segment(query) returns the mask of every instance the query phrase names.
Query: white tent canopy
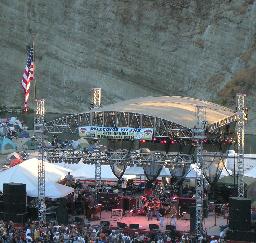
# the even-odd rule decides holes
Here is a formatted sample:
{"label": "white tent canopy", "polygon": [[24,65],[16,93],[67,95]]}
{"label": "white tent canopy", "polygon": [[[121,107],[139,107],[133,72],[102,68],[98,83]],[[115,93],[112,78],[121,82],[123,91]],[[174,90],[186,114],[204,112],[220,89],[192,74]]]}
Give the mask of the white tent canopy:
{"label": "white tent canopy", "polygon": [[191,179],[196,178],[198,172],[199,175],[201,172],[201,171],[197,166],[196,164],[192,164],[191,163],[190,168],[188,172],[185,177],[187,179]]}
{"label": "white tent canopy", "polygon": [[[28,196],[34,197],[38,197],[38,184],[37,169],[36,165],[36,171],[32,169],[36,163],[37,159],[32,159],[34,163],[28,170],[27,166],[32,162],[30,161],[24,164],[22,163],[6,170],[0,172],[0,190],[3,191],[3,183],[21,183],[26,184],[26,191]],[[46,187],[45,196],[50,198],[54,198],[63,197],[73,192],[73,188],[70,188],[56,183],[56,181],[60,179],[63,172],[59,171],[59,176],[56,172],[57,169],[54,170],[54,166],[50,167],[53,171],[48,171],[50,168],[46,166],[46,183],[45,181]]]}
{"label": "white tent canopy", "polygon": [[[74,178],[94,179],[95,179],[95,165],[93,164],[82,164],[84,165],[75,170],[70,174],[72,174]],[[113,173],[111,168],[110,165],[102,165],[101,168],[101,178],[104,180],[117,180],[117,178]]]}
{"label": "white tent canopy", "polygon": [[[137,166],[130,166],[132,167],[128,167],[125,172],[124,175],[132,175],[143,176],[145,175],[143,167]],[[170,177],[171,175],[170,170],[168,168],[162,167],[161,171],[159,175],[159,177]]]}
{"label": "white tent canopy", "polygon": [[[46,182],[45,189],[45,193],[46,197],[54,199],[59,198],[65,197],[66,196],[74,192],[74,189],[71,187],[70,187],[56,183],[52,182]],[[34,189],[30,190],[30,195],[27,195],[33,197],[37,197],[38,193],[38,189],[36,186]]]}
{"label": "white tent canopy", "polygon": [[244,173],[244,175],[249,177],[256,178],[256,167],[253,168]]}
{"label": "white tent canopy", "polygon": [[[64,178],[70,170],[57,165],[52,164],[46,161],[44,161],[45,171],[45,180],[47,181],[51,181],[56,182]],[[40,161],[36,158],[32,158],[32,159],[27,160],[16,166],[23,168],[32,175],[37,177],[38,173],[38,165]]]}
{"label": "white tent canopy", "polygon": [[140,176],[144,175],[144,171],[142,167],[136,166],[132,166],[127,168],[126,169],[126,170],[124,174],[125,175],[135,175]]}

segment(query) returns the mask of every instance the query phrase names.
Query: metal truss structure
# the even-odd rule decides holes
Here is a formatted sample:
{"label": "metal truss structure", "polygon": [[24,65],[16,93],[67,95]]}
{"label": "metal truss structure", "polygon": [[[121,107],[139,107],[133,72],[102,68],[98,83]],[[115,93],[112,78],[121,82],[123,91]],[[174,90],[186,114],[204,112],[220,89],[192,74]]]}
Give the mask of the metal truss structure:
{"label": "metal truss structure", "polygon": [[45,155],[44,146],[44,120],[45,108],[44,104],[45,100],[43,99],[40,99],[36,100],[36,110],[34,120],[34,134],[36,138],[36,139],[39,143],[39,150],[38,177],[38,215],[39,221],[42,225],[46,220],[46,216],[45,195],[45,174],[44,159]]}
{"label": "metal truss structure", "polygon": [[238,149],[237,156],[237,167],[238,185],[238,197],[244,197],[244,136],[245,116],[245,99],[244,101],[245,95],[243,94],[238,94],[237,97],[237,112],[238,120],[236,124],[237,140],[237,151]]}
{"label": "metal truss structure", "polygon": [[156,162],[166,167],[171,168],[177,164],[184,164],[189,163],[189,164],[193,163],[193,156],[191,155],[176,153],[166,153],[162,151],[157,152],[153,151],[149,153],[142,153],[135,151],[130,151],[126,150],[109,152],[101,152],[97,149],[89,153],[88,152],[78,151],[57,148],[53,149],[52,148],[47,150],[47,160],[52,163],[57,163],[61,162],[70,163],[77,163],[82,160],[86,164],[95,164],[98,160],[102,164],[109,165],[118,163],[122,164],[126,164],[127,166],[131,166],[135,165],[140,166],[145,166],[149,164],[152,159]]}
{"label": "metal truss structure", "polygon": [[[203,168],[203,141],[205,138],[205,130],[206,122],[205,118],[206,116],[205,111],[205,107],[201,106],[197,106],[196,109],[196,115],[197,121],[196,125],[194,129],[193,138],[196,142],[196,164],[199,169]],[[200,239],[203,238],[203,199],[204,195],[203,180],[203,172],[201,171],[197,171],[196,176],[196,210],[196,219],[195,232],[198,242],[200,242]]]}
{"label": "metal truss structure", "polygon": [[[101,88],[94,88],[91,90],[91,94],[90,96],[91,100],[90,101],[90,105],[89,109],[96,109],[101,107]],[[100,158],[95,160],[95,184],[96,200],[98,200],[98,192],[101,186],[101,162]],[[99,157],[101,152],[100,151],[94,152],[98,155],[95,157]],[[90,126],[92,122],[92,120],[91,119],[90,122]],[[89,118],[92,119],[92,116]]]}
{"label": "metal truss structure", "polygon": [[156,136],[163,137],[169,137],[169,136],[174,138],[181,137],[187,138],[188,137],[192,137],[192,130],[185,127],[167,120],[151,116],[136,113],[128,112],[104,111],[97,111],[97,108],[90,111],[85,113],[67,115],[67,116],[50,121],[46,123],[46,130],[50,133],[61,133],[65,132],[72,133],[78,133],[78,127],[83,126],[99,126],[114,127],[118,125],[119,127],[148,128],[154,128]]}
{"label": "metal truss structure", "polygon": [[[203,161],[208,157],[214,156],[210,153],[206,154],[203,150],[203,139],[221,135],[225,130],[227,125],[236,123],[237,127],[238,153],[238,196],[244,197],[243,169],[244,147],[244,122],[245,118],[244,95],[238,95],[238,100],[237,111],[234,115],[227,117],[212,124],[207,124],[205,117],[205,108],[202,106],[196,106],[196,115],[197,121],[196,125],[193,129],[185,127],[179,124],[157,117],[131,112],[105,111],[100,111],[96,109],[101,106],[99,95],[102,93],[99,91],[95,91],[94,95],[91,95],[91,104],[97,103],[94,109],[92,105],[90,111],[78,114],[73,114],[47,122],[45,127],[48,132],[69,133],[73,133],[78,134],[78,127],[83,126],[123,127],[144,128],[154,128],[154,137],[165,137],[182,140],[193,141],[196,148],[195,155],[186,155],[178,153],[170,153],[151,151],[148,153],[142,153],[134,151],[128,151],[101,152],[96,149],[93,153],[59,151],[55,150],[48,153],[49,161],[53,162],[59,159],[63,161],[71,161],[75,162],[79,159],[83,158],[84,163],[92,163],[98,166],[101,164],[113,164],[117,162],[129,165],[147,166],[153,161],[169,168],[177,166],[182,166],[196,162],[199,168],[203,168]],[[196,182],[196,235],[199,240],[203,235],[202,215],[203,199],[203,173],[197,175]],[[95,173],[96,187],[98,185],[100,170],[95,169]],[[61,157],[57,153],[64,155]],[[221,155],[222,158],[226,157]]]}
{"label": "metal truss structure", "polygon": [[92,90],[91,88],[90,99],[90,105],[89,109],[91,109],[100,108],[101,106],[101,88],[93,88]]}

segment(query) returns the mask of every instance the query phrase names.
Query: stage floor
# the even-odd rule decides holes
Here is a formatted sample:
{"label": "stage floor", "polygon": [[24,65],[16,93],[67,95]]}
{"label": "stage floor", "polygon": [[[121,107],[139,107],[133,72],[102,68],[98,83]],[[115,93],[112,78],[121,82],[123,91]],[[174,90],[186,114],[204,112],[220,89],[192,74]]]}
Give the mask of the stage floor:
{"label": "stage floor", "polygon": [[[167,227],[165,226],[170,224],[170,218],[164,218],[164,227],[160,227],[159,221],[157,221],[156,217],[152,218],[154,219],[149,221],[148,220],[146,216],[138,216],[132,215],[128,213],[128,214],[122,217],[111,217],[111,212],[107,211],[102,211],[101,214],[101,219],[97,221],[90,221],[91,225],[99,225],[101,220],[102,221],[109,221],[111,227],[117,227],[117,222],[121,222],[127,224],[129,227],[129,224],[139,224],[139,229],[144,230],[149,230],[149,224],[155,224],[159,225],[161,231],[164,232],[166,228]],[[213,236],[219,236],[220,232],[220,230],[219,226],[222,225],[226,225],[228,220],[221,216],[216,216],[216,218],[214,214],[209,213],[209,216],[203,220],[203,226],[206,231],[207,231],[207,235]],[[177,222],[177,229],[178,231],[187,232],[189,233],[190,229],[190,220],[188,219],[178,219]]]}

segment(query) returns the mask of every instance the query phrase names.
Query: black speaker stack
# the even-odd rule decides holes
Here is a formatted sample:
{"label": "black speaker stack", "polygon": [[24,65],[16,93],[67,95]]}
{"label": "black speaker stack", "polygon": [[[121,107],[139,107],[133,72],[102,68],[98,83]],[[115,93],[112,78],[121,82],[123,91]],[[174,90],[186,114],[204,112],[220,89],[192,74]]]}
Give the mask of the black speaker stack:
{"label": "black speaker stack", "polygon": [[27,215],[26,208],[26,184],[18,183],[4,183],[3,186],[3,200],[0,204],[1,210],[1,216],[3,220],[10,220],[16,223],[25,223],[26,219],[26,213]]}
{"label": "black speaker stack", "polygon": [[231,230],[235,230],[246,231],[250,230],[251,220],[251,200],[246,198],[231,197],[229,203],[229,227]]}
{"label": "black speaker stack", "polygon": [[226,237],[228,240],[232,240],[250,242],[255,242],[256,238],[256,234],[255,230],[251,229],[251,200],[246,198],[234,197],[230,197],[229,202],[229,229],[227,233]]}
{"label": "black speaker stack", "polygon": [[131,229],[139,229],[139,224],[130,224],[129,227]]}
{"label": "black speaker stack", "polygon": [[151,231],[158,230],[159,230],[159,225],[157,224],[149,224],[149,228]]}

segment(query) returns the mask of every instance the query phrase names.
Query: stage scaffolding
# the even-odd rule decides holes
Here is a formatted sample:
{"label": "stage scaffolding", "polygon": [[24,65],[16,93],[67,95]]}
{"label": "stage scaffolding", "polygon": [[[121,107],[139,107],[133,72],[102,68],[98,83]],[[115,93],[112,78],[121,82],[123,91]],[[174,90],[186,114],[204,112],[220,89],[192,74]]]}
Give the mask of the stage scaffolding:
{"label": "stage scaffolding", "polygon": [[[196,107],[196,123],[194,128],[188,128],[176,123],[157,117],[131,112],[125,112],[97,110],[100,106],[99,99],[101,92],[95,91],[97,95],[91,95],[91,104],[96,101],[98,102],[96,107],[87,112],[78,114],[73,114],[47,122],[45,127],[48,132],[56,131],[59,132],[78,133],[78,127],[83,126],[117,127],[150,128],[154,128],[154,137],[165,137],[174,138],[191,141],[195,144],[195,155],[176,153],[171,153],[150,151],[149,153],[145,153],[127,150],[107,152],[103,153],[97,150],[92,153],[76,152],[75,157],[73,152],[61,151],[57,149],[48,150],[48,160],[52,162],[57,162],[60,158],[59,154],[66,154],[60,159],[63,161],[69,161],[78,162],[82,157],[84,163],[95,163],[96,167],[105,164],[113,165],[118,157],[118,162],[122,162],[129,166],[135,165],[142,166],[150,165],[152,158],[160,164],[168,168],[172,168],[176,166],[185,166],[196,162],[199,168],[203,168],[204,161],[207,157],[216,156],[217,153],[210,153],[203,151],[203,140],[216,135],[220,137],[224,132],[227,125],[236,124],[237,130],[238,156],[238,196],[243,198],[244,194],[243,170],[244,166],[243,162],[244,154],[244,122],[246,119],[246,110],[244,104],[244,99],[245,95],[237,95],[237,111],[230,116],[224,118],[212,124],[208,124],[205,118],[205,107],[198,105]],[[198,174],[196,181],[196,227],[195,227],[197,238],[200,239],[203,234],[202,216],[203,198],[203,174]],[[100,170],[95,169],[96,188],[100,179]],[[226,154],[220,153],[220,157],[225,158]]]}
{"label": "stage scaffolding", "polygon": [[[94,157],[96,158],[94,162],[95,166],[95,196],[97,201],[98,199],[98,193],[101,186],[101,152],[99,151],[95,143],[95,148],[93,152],[96,156]],[[94,88],[91,90],[90,99],[90,105],[89,109],[97,109],[101,107],[101,88]],[[92,120],[91,121],[90,119],[90,123],[92,126]],[[92,115],[91,113],[90,118],[92,119]]]}
{"label": "stage scaffolding", "polygon": [[39,144],[38,173],[38,215],[39,221],[41,224],[45,222],[46,222],[46,215],[45,194],[45,174],[44,159],[45,155],[44,146],[44,126],[45,104],[45,100],[43,99],[37,99],[36,102],[36,110],[34,120],[34,135],[36,139],[36,140]]}

